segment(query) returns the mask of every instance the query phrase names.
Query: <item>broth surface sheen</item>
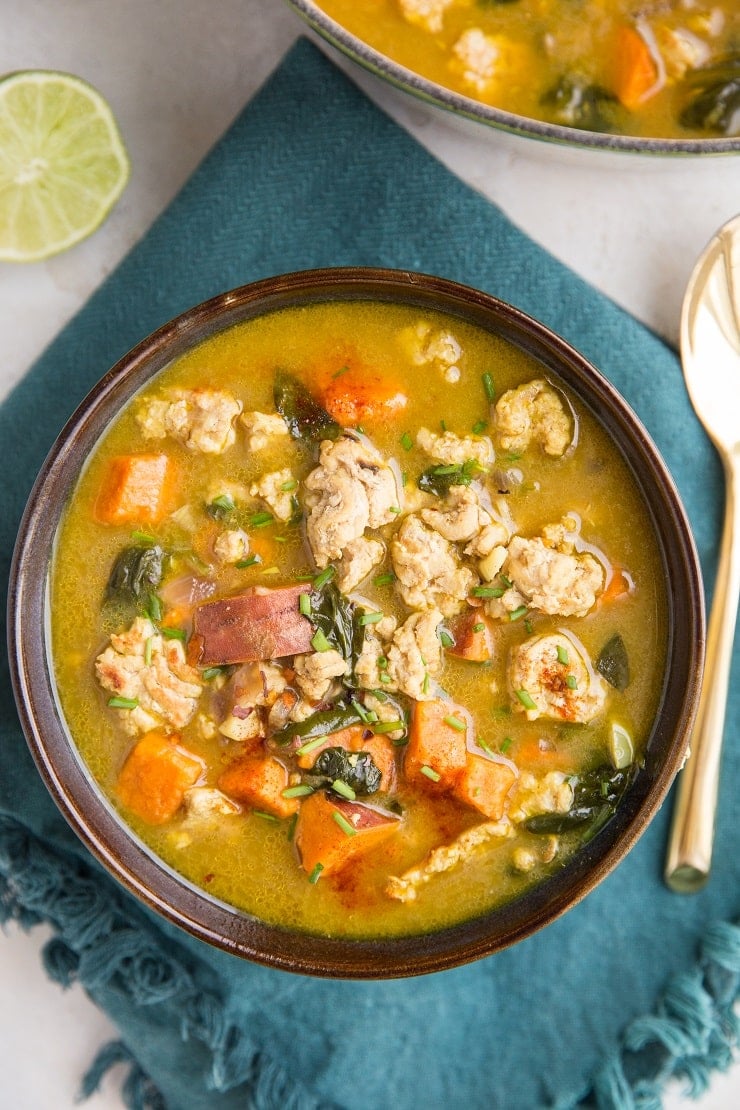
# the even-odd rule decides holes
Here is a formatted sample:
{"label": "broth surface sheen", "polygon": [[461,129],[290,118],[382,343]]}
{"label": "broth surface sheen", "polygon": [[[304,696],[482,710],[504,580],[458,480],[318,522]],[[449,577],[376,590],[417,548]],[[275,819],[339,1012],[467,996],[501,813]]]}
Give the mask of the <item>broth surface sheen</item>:
{"label": "broth surface sheen", "polygon": [[83,759],[126,823],[157,856],[210,895],[266,921],[325,936],[371,937],[423,933],[463,921],[510,900],[564,864],[611,814],[639,767],[658,704],[665,659],[666,597],[652,523],[628,467],[586,407],[535,360],[500,337],[452,316],[406,306],[352,301],[284,309],[232,327],[196,347],[152,380],[109,427],[87,464],[60,526],[52,575],[52,639],[55,674],[64,713]]}

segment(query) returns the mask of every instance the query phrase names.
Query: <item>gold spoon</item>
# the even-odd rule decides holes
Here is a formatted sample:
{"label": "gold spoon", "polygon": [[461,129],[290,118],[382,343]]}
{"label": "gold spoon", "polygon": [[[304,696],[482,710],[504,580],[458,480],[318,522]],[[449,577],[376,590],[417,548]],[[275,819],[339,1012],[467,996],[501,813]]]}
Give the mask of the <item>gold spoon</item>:
{"label": "gold spoon", "polygon": [[740,215],[720,228],[700,257],[689,280],[682,308],[680,344],[684,378],[693,407],[717,450],[723,463],[726,491],[726,508],[714,594],[709,623],[705,669],[696,721],[690,743],[690,754],[680,777],[664,879],[673,890],[689,894],[701,889],[710,874],[723,731],[740,583],[740,351]]}

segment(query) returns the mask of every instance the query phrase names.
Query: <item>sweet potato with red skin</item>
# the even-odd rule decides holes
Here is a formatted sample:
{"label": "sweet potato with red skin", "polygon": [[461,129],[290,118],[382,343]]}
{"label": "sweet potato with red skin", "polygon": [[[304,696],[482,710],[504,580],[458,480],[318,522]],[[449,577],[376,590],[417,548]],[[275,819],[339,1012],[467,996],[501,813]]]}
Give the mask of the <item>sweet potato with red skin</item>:
{"label": "sweet potato with red skin", "polygon": [[449,654],[472,662],[484,662],[493,659],[493,648],[490,628],[484,616],[474,609],[463,613],[451,623],[450,630],[456,643],[446,649]]}
{"label": "sweet potato with red skin", "polygon": [[[465,723],[465,716],[454,703],[438,699],[415,703],[404,762],[404,774],[407,779],[433,792],[444,793],[453,790],[466,765],[467,750],[466,743],[466,730],[461,731],[446,723],[445,718],[456,717]],[[423,766],[429,768],[437,778],[428,776],[422,770]]]}
{"label": "sweet potato with red skin", "polygon": [[350,367],[347,371],[338,373],[323,389],[319,399],[326,411],[343,427],[354,427],[363,422],[386,418],[406,407],[407,398],[396,382],[377,372],[358,367]]}
{"label": "sweet potato with red skin", "polygon": [[218,780],[218,787],[226,795],[253,808],[259,809],[280,818],[290,817],[298,810],[299,802],[297,798],[285,798],[282,793],[289,785],[288,771],[280,761],[273,757],[258,751],[240,757],[232,762],[221,775]]}
{"label": "sweet potato with red skin", "polygon": [[467,756],[466,767],[457,781],[453,793],[458,800],[475,809],[489,819],[497,821],[503,816],[507,794],[516,778],[516,773],[508,765],[468,752]]}
{"label": "sweet potato with red skin", "polygon": [[624,25],[618,29],[614,44],[614,90],[621,103],[630,111],[636,111],[661,88],[657,63],[646,40],[634,26]]}
{"label": "sweet potato with red skin", "polygon": [[110,524],[153,524],[158,522],[170,511],[177,469],[175,462],[166,454],[136,454],[114,457],[109,462],[95,505],[94,514],[97,522]]}
{"label": "sweet potato with red skin", "polygon": [[[366,730],[366,725],[352,725],[338,731],[327,734],[324,742],[302,755],[296,756],[296,762],[301,769],[307,770],[313,767],[320,753],[327,748],[336,747],[341,747],[349,751],[360,751],[362,746],[358,747]],[[305,741],[300,738],[296,738],[295,746],[300,748]]]}
{"label": "sweet potato with red skin", "polygon": [[312,627],[310,621],[299,612],[299,595],[307,590],[304,584],[274,589],[254,587],[244,593],[199,605],[194,612],[193,647],[188,657],[202,666],[242,663],[311,652]]}
{"label": "sweet potato with red skin", "polygon": [[[304,800],[300,809],[295,831],[295,841],[303,869],[310,875],[320,863],[322,876],[341,871],[353,859],[368,852],[392,837],[400,826],[400,819],[394,815],[383,813],[361,803],[330,799],[325,792],[317,792]],[[351,835],[335,820],[336,813],[355,831]]]}
{"label": "sweet potato with red skin", "polygon": [[198,757],[179,746],[179,733],[167,734],[162,729],[154,729],[143,735],[130,752],[119,775],[116,788],[118,796],[125,807],[149,824],[158,825],[169,821],[181,806],[186,790],[195,785],[204,771],[204,764]]}

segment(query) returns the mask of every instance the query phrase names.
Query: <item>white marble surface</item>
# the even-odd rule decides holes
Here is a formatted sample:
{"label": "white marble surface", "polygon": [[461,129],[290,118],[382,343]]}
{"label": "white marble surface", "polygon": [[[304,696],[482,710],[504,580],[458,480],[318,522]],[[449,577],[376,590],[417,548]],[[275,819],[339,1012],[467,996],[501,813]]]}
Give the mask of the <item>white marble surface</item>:
{"label": "white marble surface", "polygon": [[[114,107],[132,158],[133,172],[129,188],[107,223],[88,242],[48,262],[22,267],[0,264],[0,396],[6,392],[159,213],[304,26],[280,0],[128,0],[114,4],[105,0],[3,0],[0,27],[0,73],[23,68],[48,68],[72,71],[99,87]],[[721,160],[646,161],[636,157],[576,153],[458,123],[351,69],[361,86],[447,164],[498,204],[536,240],[663,335],[676,340],[681,293],[698,252],[719,225],[740,210],[740,157]],[[79,1078],[100,1044],[116,1033],[77,987],[65,993],[46,979],[37,960],[43,931],[27,936],[12,928],[0,943],[0,1108],[11,1110],[72,1110]],[[698,1105],[705,1110],[727,1110],[740,1106],[740,1066],[716,1080]],[[92,1110],[121,1110],[115,1073],[90,1103]],[[670,1092],[665,1105],[674,1110],[687,1104],[679,1089]]]}

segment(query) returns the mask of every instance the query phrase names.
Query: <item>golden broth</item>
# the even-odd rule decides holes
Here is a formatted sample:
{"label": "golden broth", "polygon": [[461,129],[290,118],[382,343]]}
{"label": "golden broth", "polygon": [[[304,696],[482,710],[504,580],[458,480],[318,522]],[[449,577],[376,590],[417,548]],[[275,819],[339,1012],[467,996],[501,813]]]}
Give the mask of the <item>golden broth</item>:
{"label": "golden broth", "polygon": [[[242,437],[220,455],[203,455],[172,440],[145,440],[135,417],[144,398],[179,388],[207,387],[230,391],[249,410],[274,413],[273,388],[276,367],[289,371],[314,388],[360,366],[391,376],[408,398],[407,406],[392,416],[363,420],[363,429],[384,457],[397,459],[409,496],[430,458],[405,435],[444,424],[461,437],[491,418],[481,375],[490,374],[497,395],[543,374],[533,359],[501,339],[455,318],[407,307],[351,302],[286,309],[236,326],[210,339],[164,370],[110,426],[83,473],[59,531],[53,571],[53,657],[62,706],[75,740],[91,772],[137,834],[169,865],[213,896],[268,921],[315,933],[360,937],[424,932],[469,918],[510,899],[548,873],[542,864],[528,874],[511,866],[515,849],[541,842],[525,829],[478,849],[468,860],[421,887],[415,900],[400,904],[383,893],[388,874],[398,874],[482,819],[479,813],[402,781],[396,797],[403,811],[402,832],[342,872],[311,883],[299,865],[289,823],[248,807],[242,813],[193,829],[179,813],[162,825],[150,825],[120,806],[117,779],[134,742],[94,677],[94,661],[110,638],[131,621],[118,607],[101,604],[113,561],[137,529],[97,523],[94,509],[111,456],[166,449],[180,468],[177,505],[195,505],[205,526],[204,505],[215,483],[246,485],[289,461],[299,483],[314,466],[316,453],[286,439],[250,456]],[[476,663],[447,656],[439,681],[452,699],[473,713],[476,735],[525,770],[534,757],[534,770],[555,768],[574,774],[609,761],[609,720],[616,719],[633,735],[638,762],[657,707],[664,664],[666,601],[651,523],[628,469],[590,413],[570,397],[577,415],[578,447],[558,460],[531,449],[515,460],[497,452],[497,466],[519,468],[523,480],[506,498],[520,533],[530,535],[567,514],[579,514],[582,535],[628,575],[634,587],[611,603],[598,604],[586,617],[553,617],[531,611],[525,619],[493,622],[493,662]],[[626,691],[609,690],[607,712],[584,726],[543,719],[530,723],[510,700],[506,681],[507,651],[530,635],[562,628],[572,630],[593,660],[616,631],[624,638],[632,677]],[[211,568],[219,597],[256,585],[277,586],[317,573],[300,527],[272,523],[249,533],[263,555],[257,566]],[[452,331],[462,349],[460,382],[450,384],[438,369],[414,365],[398,336],[422,319],[432,327]],[[221,735],[204,736],[195,719],[181,730],[181,745],[205,762],[205,782],[212,787],[240,749]],[[402,620],[409,614],[391,583],[373,584],[389,565],[386,560],[358,590],[369,604]],[[174,574],[197,541],[171,517],[146,528],[173,556]],[[578,834],[563,835],[554,866],[560,866],[578,845]],[[402,769],[404,747],[396,747],[396,759]]]}
{"label": "golden broth", "polygon": [[[394,61],[448,89],[517,115],[572,127],[644,137],[691,138],[740,134],[740,110],[730,111],[722,121],[716,112],[722,88],[736,88],[740,77],[740,14],[736,4],[663,0],[636,5],[632,0],[477,0],[317,0],[320,8],[354,35]],[[708,100],[698,102],[705,74]]]}

